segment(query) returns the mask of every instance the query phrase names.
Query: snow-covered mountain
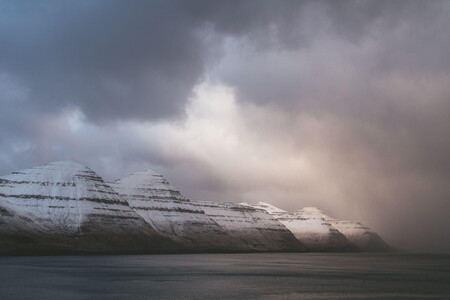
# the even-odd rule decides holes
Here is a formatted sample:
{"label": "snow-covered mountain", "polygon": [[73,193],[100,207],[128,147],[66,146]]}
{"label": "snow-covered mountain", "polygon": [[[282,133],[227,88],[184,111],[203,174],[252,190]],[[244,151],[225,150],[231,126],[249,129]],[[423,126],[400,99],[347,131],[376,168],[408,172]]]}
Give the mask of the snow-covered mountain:
{"label": "snow-covered mountain", "polygon": [[70,161],[60,161],[24,170],[0,177],[0,254],[105,253],[217,252],[277,251],[338,251],[359,249],[365,251],[383,251],[390,250],[389,246],[375,233],[361,223],[335,220],[316,208],[309,207],[290,213],[269,204],[260,202],[256,205],[192,201],[184,197],[159,174],[151,171],[139,172],[109,184],[87,167]]}
{"label": "snow-covered mountain", "polygon": [[388,251],[392,249],[383,241],[379,235],[366,226],[358,222],[337,220],[332,218],[320,209],[313,207],[307,207],[292,213],[286,211],[269,204],[260,201],[259,203],[252,205],[245,203],[241,204],[261,209],[266,211],[292,231],[297,238],[311,249],[321,251],[353,250],[357,249],[361,251]]}
{"label": "snow-covered mountain", "polygon": [[232,238],[230,242],[231,247],[237,250],[256,250],[279,251],[306,250],[306,247],[296,239],[292,233],[283,225],[265,211],[242,205],[231,203],[197,202],[192,201],[194,205],[201,209],[227,232]]}
{"label": "snow-covered mountain", "polygon": [[0,252],[10,251],[21,252],[27,251],[60,252],[68,251],[73,252],[152,252],[165,251],[176,248],[176,244],[159,234],[138,215],[129,206],[115,191],[90,169],[80,164],[68,161],[59,161],[0,177]]}
{"label": "snow-covered mountain", "polygon": [[146,171],[135,173],[110,184],[129,204],[134,210],[138,214],[159,233],[181,243],[191,250],[215,250],[223,249],[227,244],[228,235],[226,231],[209,217],[205,213],[202,209],[194,205],[164,179],[163,176],[152,171]]}
{"label": "snow-covered mountain", "polygon": [[370,228],[359,222],[352,221],[338,220],[329,217],[327,220],[331,224],[342,233],[343,233],[348,240],[357,246],[362,251],[372,252],[376,252],[391,251],[392,249],[378,234],[370,229]]}
{"label": "snow-covered mountain", "polygon": [[327,216],[322,210],[314,207],[306,207],[286,216],[277,219],[284,224],[293,232],[295,236],[313,250],[327,251],[346,250],[356,250],[356,247],[336,228],[328,221]]}
{"label": "snow-covered mountain", "polygon": [[272,205],[262,202],[257,203],[259,204],[251,205],[244,203],[241,204],[265,210],[290,230],[294,234],[296,238],[304,244],[310,249],[314,251],[335,251],[356,250],[356,247],[348,241],[346,237],[328,221],[325,213],[319,209],[311,207],[304,208],[293,213],[289,213]]}
{"label": "snow-covered mountain", "polygon": [[116,191],[129,202],[131,207],[160,233],[178,242],[195,251],[201,250],[214,251],[287,251],[298,250],[302,247],[288,230],[267,213],[239,205],[228,203],[199,202],[191,201],[185,198],[160,175],[152,171],[146,171],[130,175],[111,184]]}

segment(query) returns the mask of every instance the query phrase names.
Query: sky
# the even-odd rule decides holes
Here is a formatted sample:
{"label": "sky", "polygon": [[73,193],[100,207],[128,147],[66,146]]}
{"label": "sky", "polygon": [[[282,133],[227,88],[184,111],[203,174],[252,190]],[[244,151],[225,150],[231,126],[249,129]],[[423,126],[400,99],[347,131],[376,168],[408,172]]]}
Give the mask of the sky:
{"label": "sky", "polygon": [[264,201],[291,211],[308,206],[320,207],[333,217],[364,222],[395,247],[422,252],[450,252],[450,7],[449,1],[352,1],[285,1],[281,0],[205,1],[25,0],[0,0],[0,175],[57,160],[73,160],[87,165],[109,182],[134,172],[150,169],[160,172],[185,195],[194,200],[248,202]]}

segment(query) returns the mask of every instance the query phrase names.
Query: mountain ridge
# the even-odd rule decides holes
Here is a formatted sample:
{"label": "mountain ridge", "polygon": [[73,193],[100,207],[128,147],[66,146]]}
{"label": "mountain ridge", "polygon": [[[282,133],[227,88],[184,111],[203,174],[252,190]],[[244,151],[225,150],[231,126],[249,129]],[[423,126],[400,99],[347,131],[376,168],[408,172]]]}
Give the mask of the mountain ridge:
{"label": "mountain ridge", "polygon": [[230,202],[196,201],[186,198],[160,174],[149,170],[135,173],[111,183],[106,182],[87,166],[71,161],[58,161],[39,166],[14,172],[9,175],[0,176],[0,254],[87,254],[144,253],[263,252],[348,251],[357,247],[361,251],[386,251],[388,245],[375,233],[361,223],[335,220],[316,208],[309,207],[291,213],[264,202],[251,205],[247,203],[238,204]]}
{"label": "mountain ridge", "polygon": [[[260,251],[286,251],[303,248],[289,231],[278,223],[268,213],[257,218],[252,216],[256,211],[236,204],[193,201],[186,198],[178,191],[160,174],[150,171],[134,173],[110,184],[123,197],[127,200],[131,207],[161,234],[183,244],[188,248],[195,250]],[[236,227],[235,223],[241,225]]]}

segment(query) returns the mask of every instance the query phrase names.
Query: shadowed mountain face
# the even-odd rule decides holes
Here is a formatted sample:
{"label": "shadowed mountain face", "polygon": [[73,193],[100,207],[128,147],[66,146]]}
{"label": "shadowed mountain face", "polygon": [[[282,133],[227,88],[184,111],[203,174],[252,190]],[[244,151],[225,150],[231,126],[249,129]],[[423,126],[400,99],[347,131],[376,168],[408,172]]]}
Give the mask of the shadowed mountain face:
{"label": "shadowed mountain face", "polygon": [[291,251],[304,249],[287,229],[268,214],[254,209],[230,203],[197,202],[186,199],[159,174],[149,171],[134,174],[112,183],[112,187],[129,202],[131,207],[160,233],[194,250],[223,251]]}
{"label": "shadowed mountain face", "polygon": [[73,162],[61,161],[13,173],[7,176],[0,177],[0,253],[24,253],[115,253],[177,251],[178,245],[159,234],[129,207],[128,203],[121,198],[117,193],[89,168]]}
{"label": "shadowed mountain face", "polygon": [[288,212],[266,203],[260,202],[258,204],[252,205],[245,203],[242,205],[246,205],[264,210],[271,214],[275,218],[293,232],[297,239],[306,245],[313,251],[365,251],[372,252],[393,250],[375,233],[366,226],[358,222],[348,221],[341,221],[333,219],[320,209],[312,207],[306,207],[293,213]]}

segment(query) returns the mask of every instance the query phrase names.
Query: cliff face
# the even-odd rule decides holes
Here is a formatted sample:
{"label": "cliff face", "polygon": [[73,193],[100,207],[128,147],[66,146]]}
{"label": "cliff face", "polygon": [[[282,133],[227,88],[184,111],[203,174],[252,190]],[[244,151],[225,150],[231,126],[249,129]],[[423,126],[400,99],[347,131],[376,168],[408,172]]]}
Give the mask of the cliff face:
{"label": "cliff face", "polygon": [[293,250],[301,247],[289,231],[267,213],[234,204],[222,204],[210,202],[197,202],[186,199],[159,174],[149,171],[134,174],[112,183],[112,187],[129,202],[131,207],[160,233],[182,244],[188,249],[197,250],[222,251],[270,251]]}
{"label": "cliff face", "polygon": [[[175,244],[157,233],[137,214],[128,205],[117,193],[89,168],[73,162],[61,161],[13,173],[9,175],[0,177],[0,235],[1,251],[8,251],[14,248],[16,252],[26,251],[61,252],[149,252],[166,250],[175,246]],[[23,244],[20,240],[28,242]]]}

